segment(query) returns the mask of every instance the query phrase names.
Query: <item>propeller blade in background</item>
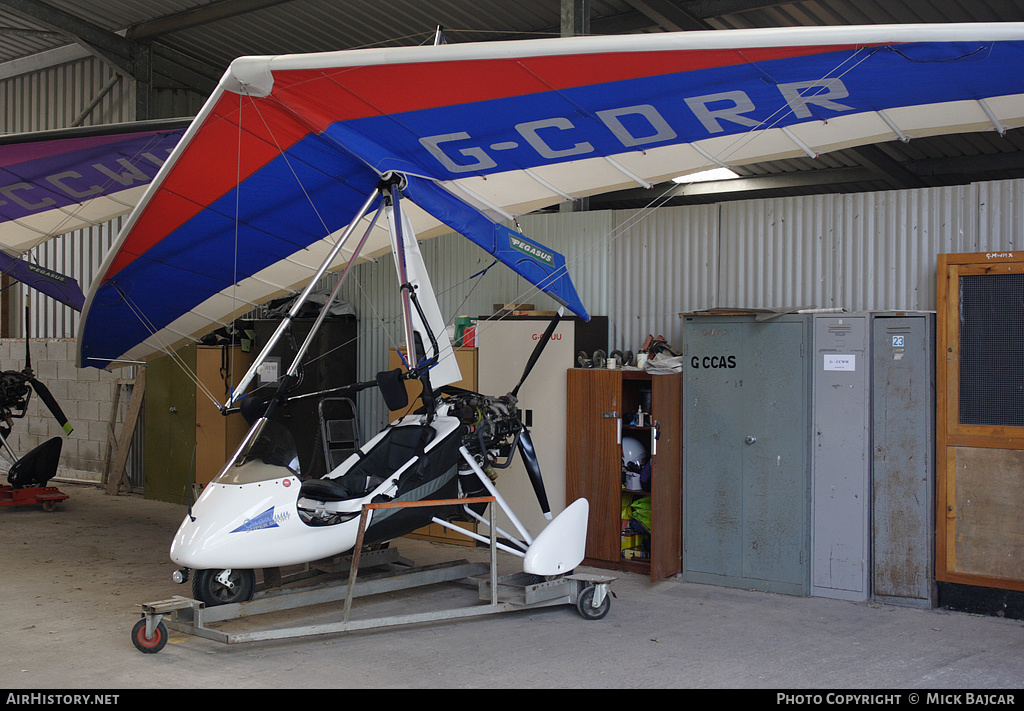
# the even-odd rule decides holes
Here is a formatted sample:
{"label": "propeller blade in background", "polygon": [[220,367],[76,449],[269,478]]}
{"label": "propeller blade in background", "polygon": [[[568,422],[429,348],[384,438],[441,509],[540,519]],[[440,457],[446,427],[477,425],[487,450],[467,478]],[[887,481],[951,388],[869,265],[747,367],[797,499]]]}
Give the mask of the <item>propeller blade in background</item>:
{"label": "propeller blade in background", "polygon": [[61,426],[66,434],[71,434],[73,428],[57,402],[45,384],[35,378],[31,366],[31,355],[29,333],[29,324],[30,308],[28,295],[25,295],[25,364],[21,373],[39,396]]}
{"label": "propeller blade in background", "polygon": [[29,380],[32,387],[40,397],[51,413],[59,423],[66,434],[70,434],[74,429],[65,415],[57,402],[48,389],[42,382],[32,376]]}

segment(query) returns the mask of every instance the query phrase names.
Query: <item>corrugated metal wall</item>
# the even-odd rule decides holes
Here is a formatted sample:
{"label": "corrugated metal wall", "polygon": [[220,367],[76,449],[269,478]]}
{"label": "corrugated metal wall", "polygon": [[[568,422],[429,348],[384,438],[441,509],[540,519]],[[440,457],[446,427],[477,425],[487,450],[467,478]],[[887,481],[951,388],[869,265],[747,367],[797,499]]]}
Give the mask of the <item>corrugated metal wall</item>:
{"label": "corrugated metal wall", "polygon": [[[0,78],[0,132],[7,134],[126,122],[134,119],[134,88],[131,82],[115,75],[109,67],[97,59],[90,57],[26,73]],[[81,287],[86,291],[121,226],[122,219],[113,221],[53,238],[31,251],[28,258],[38,264],[78,280]],[[30,336],[36,338],[71,338],[75,336],[79,317],[78,312],[15,282],[4,296],[10,306],[9,334],[15,337],[24,336],[24,294],[28,293]],[[144,468],[141,441],[144,425],[137,428],[127,467],[133,487],[142,485]],[[126,408],[127,397],[120,407]]]}
{"label": "corrugated metal wall", "polygon": [[[0,127],[4,133],[11,133],[69,128],[104,87],[115,76],[113,70],[96,58],[88,58],[4,79],[0,83]],[[123,122],[134,119],[134,93],[131,81],[120,78],[80,124],[85,126]]]}
{"label": "corrugated metal wall", "polygon": [[[120,229],[122,217],[113,221],[60,236],[43,243],[30,252],[30,260],[57,272],[76,278],[85,293],[101,265],[104,256],[111,246]],[[79,312],[33,290],[29,289],[30,324],[33,337],[75,337],[79,319]],[[21,330],[16,330],[11,335],[20,335]],[[17,323],[21,323],[19,313]]]}
{"label": "corrugated metal wall", "polygon": [[944,188],[740,201],[711,206],[663,208],[644,220],[634,220],[631,213],[617,213],[618,228],[610,285],[616,297],[608,313],[612,327],[612,348],[635,349],[647,333],[663,334],[670,342],[680,339],[679,313],[715,307],[731,308],[836,307],[854,311],[883,309],[935,310],[935,262],[939,253],[1014,250],[1024,227],[1024,181],[1016,180]]}
{"label": "corrugated metal wall", "polygon": [[[130,81],[116,76],[112,69],[96,58],[90,57],[23,74],[0,79],[0,132],[7,134],[69,128],[78,125],[88,126],[131,121],[134,116],[134,90]],[[29,258],[36,263],[77,279],[82,287],[86,289],[121,224],[117,221],[61,236],[51,240],[30,253]],[[74,337],[78,313],[29,289],[31,336],[36,337]],[[17,337],[24,334],[22,289],[15,283],[10,294],[11,313],[10,334]],[[97,97],[102,97],[87,115],[86,110]]]}
{"label": "corrugated metal wall", "polygon": [[[637,350],[647,334],[662,335],[673,345],[681,345],[681,313],[711,308],[844,308],[848,310],[935,310],[935,263],[939,253],[1013,250],[1024,227],[1024,180],[945,188],[755,200],[641,211],[578,212],[528,216],[520,220],[525,234],[566,254],[572,275],[591,314],[609,316],[610,349]],[[491,314],[492,304],[519,300],[535,303],[539,309],[555,308],[551,300],[528,289],[501,264],[473,281],[467,278],[491,264],[487,255],[464,239],[451,235],[426,241],[421,247],[443,312],[451,316]],[[400,341],[395,271],[389,259],[355,269],[340,298],[353,304],[360,318],[359,379],[370,379],[386,362],[386,348]],[[385,412],[372,391],[362,394],[361,415],[368,428],[382,424]],[[380,318],[388,328],[376,328]]]}
{"label": "corrugated metal wall", "polygon": [[[636,350],[647,334],[662,335],[671,343],[680,343],[680,313],[714,307],[761,308],[813,306],[822,308],[934,310],[936,256],[941,252],[1013,250],[1024,225],[1024,180],[946,188],[740,201],[711,205],[610,212],[567,212],[526,216],[519,221],[526,234],[566,255],[572,275],[591,314],[609,316],[611,349]],[[0,130],[11,133],[70,126],[112,77],[110,69],[91,57],[26,75],[0,79]],[[474,280],[467,277],[487,268],[491,261],[481,250],[456,235],[425,241],[423,251],[443,312],[450,316],[490,314],[494,303],[524,300],[548,310],[555,306],[499,264]],[[400,340],[394,271],[389,259],[358,268],[341,296],[355,306],[360,317],[360,377],[369,379],[385,361],[387,347]],[[41,247],[31,256],[44,266],[75,277],[86,291],[103,256],[120,226],[120,221],[60,237]],[[35,295],[31,299],[32,336],[71,337],[76,333],[78,313]],[[87,124],[131,120],[131,82],[117,81],[83,122]],[[364,417],[376,424],[383,418],[383,407],[367,404]],[[13,308],[12,334],[22,334],[21,308]],[[21,306],[16,291],[11,303]]]}
{"label": "corrugated metal wall", "polygon": [[949,252],[980,252],[1017,250],[1024,246],[1024,180],[981,183],[974,186],[977,190],[976,211],[977,232],[972,241],[964,244],[964,248]]}
{"label": "corrugated metal wall", "polygon": [[610,270],[607,281],[610,348],[637,351],[647,334],[662,335],[672,343],[678,329],[678,311],[708,308],[717,304],[717,275],[721,260],[721,214],[724,206],[709,205],[680,208],[663,208],[651,211],[625,211],[616,213],[615,228],[610,247]]}
{"label": "corrugated metal wall", "polygon": [[[452,234],[421,242],[421,249],[442,312],[451,324],[458,315],[478,316],[492,313],[494,303],[533,303],[538,309],[551,310],[558,306],[554,301],[499,263],[490,268],[494,260],[484,251],[461,236]],[[526,235],[564,254],[583,301],[594,314],[607,314],[609,299],[605,286],[609,260],[609,236],[612,230],[613,212],[573,212],[550,215],[532,215],[521,218],[520,225]],[[356,267],[342,289],[338,298],[353,305],[360,319],[358,355],[359,380],[371,380],[387,363],[387,349],[404,342],[400,324],[400,305],[393,262],[388,258]],[[375,391],[366,391],[359,396],[360,417],[365,431],[370,432],[386,423],[387,412]],[[480,323],[478,327],[485,330],[487,323]]]}
{"label": "corrugated metal wall", "polygon": [[[98,58],[86,57],[53,66],[10,76],[0,74],[0,133],[9,134],[128,122],[134,120],[135,89],[133,81],[118,75]],[[41,265],[77,279],[86,291],[122,223],[118,220],[55,238],[30,253],[30,259]],[[35,337],[75,337],[77,325],[77,312],[30,291],[31,335]],[[165,89],[155,91],[152,99],[154,115],[172,117],[194,115],[202,103],[202,97],[184,90]],[[11,312],[10,333],[18,336],[24,333],[21,287],[15,284],[10,293]]]}

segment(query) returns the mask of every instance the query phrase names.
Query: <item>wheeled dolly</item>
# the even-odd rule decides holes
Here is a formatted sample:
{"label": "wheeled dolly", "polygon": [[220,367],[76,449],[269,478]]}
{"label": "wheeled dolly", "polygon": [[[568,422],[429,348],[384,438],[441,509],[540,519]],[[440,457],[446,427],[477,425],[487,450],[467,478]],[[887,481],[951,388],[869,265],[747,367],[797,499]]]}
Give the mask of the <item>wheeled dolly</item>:
{"label": "wheeled dolly", "polygon": [[[133,645],[143,653],[158,653],[167,643],[169,629],[229,644],[366,630],[394,626],[460,619],[497,613],[569,604],[574,605],[581,616],[589,620],[600,620],[609,612],[613,577],[572,573],[550,577],[520,573],[504,576],[497,575],[497,544],[492,532],[489,563],[476,563],[460,560],[369,575],[357,580],[361,549],[356,547],[347,579],[309,588],[270,591],[250,601],[208,607],[202,602],[181,596],[141,605],[143,613],[131,632]],[[459,608],[358,620],[349,619],[353,598],[398,591],[445,582],[455,582],[478,587],[478,603]],[[211,627],[213,623],[344,600],[341,621],[282,628],[230,632]]]}
{"label": "wheeled dolly", "polygon": [[54,511],[58,503],[70,497],[55,487],[49,486],[42,486],[17,488],[3,484],[0,488],[0,506],[10,506],[41,505],[44,511],[49,512]]}
{"label": "wheeled dolly", "polygon": [[[503,601],[512,609],[518,609],[563,604],[574,604],[581,616],[589,620],[600,620],[609,612],[611,599],[610,583],[616,578],[587,574],[570,574],[550,579],[524,573],[518,573],[497,579],[498,599]],[[489,579],[479,578],[480,599],[491,597],[491,583]]]}
{"label": "wheeled dolly", "polygon": [[158,653],[167,643],[169,629],[229,644],[368,630],[393,626],[435,622],[567,604],[574,605],[581,616],[589,620],[600,620],[609,612],[611,596],[610,584],[615,578],[585,574],[571,574],[548,580],[522,573],[495,579],[482,571],[487,565],[460,560],[434,566],[416,568],[389,576],[381,576],[356,584],[354,596],[372,595],[447,581],[479,585],[479,599],[489,602],[458,608],[362,620],[348,620],[348,604],[341,622],[315,624],[279,629],[267,629],[232,633],[208,626],[217,622],[346,599],[350,601],[352,594],[345,585],[323,586],[231,604],[206,607],[204,603],[181,596],[142,605],[142,616],[132,629],[132,643],[143,653]]}

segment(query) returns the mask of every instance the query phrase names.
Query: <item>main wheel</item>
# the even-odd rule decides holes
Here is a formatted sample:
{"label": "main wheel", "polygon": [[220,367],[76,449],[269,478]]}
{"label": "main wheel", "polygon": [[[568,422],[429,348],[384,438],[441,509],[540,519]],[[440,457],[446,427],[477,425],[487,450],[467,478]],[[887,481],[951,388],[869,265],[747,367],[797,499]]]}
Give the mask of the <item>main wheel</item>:
{"label": "main wheel", "polygon": [[204,603],[208,606],[213,606],[245,602],[252,599],[255,589],[255,572],[250,569],[236,569],[224,570],[209,569],[196,571],[193,580],[193,595],[195,599]]}
{"label": "main wheel", "polygon": [[596,593],[596,586],[591,585],[585,588],[580,594],[577,600],[577,609],[581,616],[589,620],[599,620],[606,616],[610,608],[610,600],[611,596],[606,594],[601,604],[597,607],[593,607],[593,600]]}
{"label": "main wheel", "polygon": [[161,620],[154,629],[152,637],[146,637],[146,618],[142,617],[134,626],[132,630],[132,641],[134,645],[140,652],[152,654],[159,652],[167,643],[168,633],[166,626]]}

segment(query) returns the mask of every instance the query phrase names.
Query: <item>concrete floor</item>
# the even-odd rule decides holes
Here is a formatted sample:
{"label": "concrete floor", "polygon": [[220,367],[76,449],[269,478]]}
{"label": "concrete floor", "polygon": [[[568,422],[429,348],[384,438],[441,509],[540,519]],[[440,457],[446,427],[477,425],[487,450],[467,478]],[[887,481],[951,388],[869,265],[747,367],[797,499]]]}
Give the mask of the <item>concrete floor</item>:
{"label": "concrete floor", "polygon": [[[615,596],[607,618],[586,621],[569,605],[471,619],[352,633],[230,645],[176,633],[159,654],[141,654],[130,643],[130,629],[140,616],[139,604],[190,592],[170,582],[169,542],[185,511],[181,506],[130,496],[110,497],[93,487],[57,483],[71,498],[49,514],[36,507],[0,508],[0,688],[11,690],[194,688],[725,688],[839,691],[874,689],[903,692],[943,689],[970,692],[1021,689],[1024,678],[1024,621],[940,610],[925,610],[770,594],[669,580],[653,583],[640,575],[622,574],[612,585]],[[486,560],[487,550],[402,540],[397,547],[416,563],[463,558]],[[463,587],[420,591],[414,598],[391,596],[379,604],[402,610],[457,600]],[[515,562],[502,556],[503,568]],[[338,609],[326,616],[340,620]],[[356,599],[354,614],[364,609]]]}

